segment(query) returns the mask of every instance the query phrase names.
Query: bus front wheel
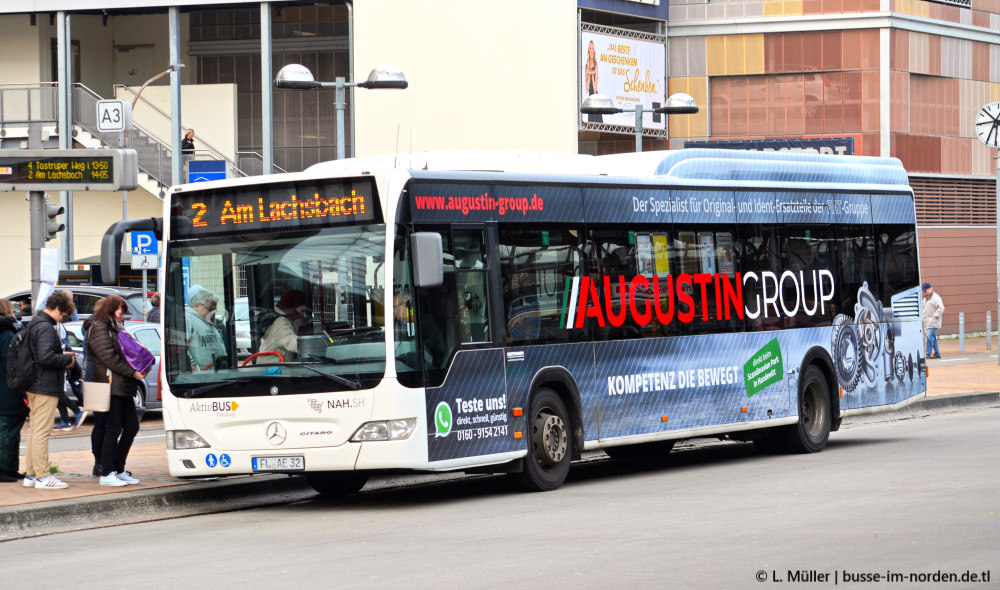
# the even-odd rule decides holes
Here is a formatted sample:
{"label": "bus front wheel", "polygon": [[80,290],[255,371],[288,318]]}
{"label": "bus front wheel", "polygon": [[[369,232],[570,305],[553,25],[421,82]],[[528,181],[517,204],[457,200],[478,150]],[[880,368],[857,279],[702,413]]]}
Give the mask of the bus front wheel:
{"label": "bus front wheel", "polygon": [[314,472],[305,474],[308,483],[318,493],[327,497],[343,497],[360,491],[367,481],[369,476],[365,473],[349,472]]}
{"label": "bus front wheel", "polygon": [[796,424],[784,427],[783,446],[787,451],[797,453],[813,453],[821,451],[827,445],[832,423],[832,410],[828,383],[822,371],[814,366],[810,366],[804,373],[800,381],[799,402],[799,419]]}
{"label": "bus front wheel", "polygon": [[564,483],[569,471],[572,452],[572,435],[570,430],[568,413],[562,399],[550,388],[541,388],[532,397],[528,419],[528,453],[523,462],[523,470],[516,474],[520,487],[526,491],[548,491],[556,489]]}

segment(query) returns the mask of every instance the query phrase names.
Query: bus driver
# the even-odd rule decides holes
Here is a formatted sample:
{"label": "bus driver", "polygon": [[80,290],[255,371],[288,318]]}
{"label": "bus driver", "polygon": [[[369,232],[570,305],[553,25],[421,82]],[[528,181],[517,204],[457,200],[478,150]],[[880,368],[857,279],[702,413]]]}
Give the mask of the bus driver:
{"label": "bus driver", "polygon": [[227,354],[222,338],[215,326],[215,321],[217,306],[217,299],[215,293],[203,288],[197,289],[193,287],[185,313],[186,327],[186,341],[188,348],[188,357],[191,363],[193,371],[205,370],[215,367],[217,359],[224,359]]}

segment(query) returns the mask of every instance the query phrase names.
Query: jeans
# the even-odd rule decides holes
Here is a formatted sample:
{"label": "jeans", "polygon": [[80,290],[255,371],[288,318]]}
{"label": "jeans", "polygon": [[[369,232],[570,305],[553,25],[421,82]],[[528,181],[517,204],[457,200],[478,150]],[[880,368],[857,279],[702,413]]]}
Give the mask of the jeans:
{"label": "jeans", "polygon": [[928,328],[926,332],[926,349],[925,356],[928,357],[932,356],[932,348],[934,356],[940,356],[937,339],[937,332],[938,328]]}
{"label": "jeans", "polygon": [[101,458],[102,476],[108,475],[112,472],[123,472],[129,451],[139,428],[138,420],[133,398],[129,397],[112,395],[110,409],[107,413],[105,434],[101,451]]}

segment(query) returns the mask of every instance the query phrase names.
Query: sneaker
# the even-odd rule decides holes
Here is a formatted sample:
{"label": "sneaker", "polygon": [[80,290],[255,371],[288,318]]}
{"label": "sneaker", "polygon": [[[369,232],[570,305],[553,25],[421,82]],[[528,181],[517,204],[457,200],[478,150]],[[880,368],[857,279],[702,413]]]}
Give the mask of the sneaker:
{"label": "sneaker", "polygon": [[92,475],[95,477],[101,477],[102,475],[102,466],[99,464],[95,464],[92,470]]}
{"label": "sneaker", "polygon": [[37,489],[60,489],[70,487],[65,483],[53,476],[48,476],[36,480],[34,487]]}
{"label": "sneaker", "polygon": [[74,422],[70,430],[75,430],[77,427],[78,429],[87,416],[88,412],[81,409],[75,416]]}
{"label": "sneaker", "polygon": [[23,485],[26,487],[34,487],[36,482],[36,478],[33,476],[26,475],[23,481]]}
{"label": "sneaker", "polygon": [[130,472],[126,470],[121,472],[116,475],[118,479],[124,481],[128,484],[132,485],[139,484],[141,480],[134,478]]}
{"label": "sneaker", "polygon": [[59,430],[70,429],[73,427],[73,423],[67,421],[63,421],[53,427],[53,430]]}
{"label": "sneaker", "polygon": [[99,485],[104,486],[110,486],[119,487],[128,485],[128,483],[118,478],[116,472],[112,472],[108,475],[102,476],[99,481]]}

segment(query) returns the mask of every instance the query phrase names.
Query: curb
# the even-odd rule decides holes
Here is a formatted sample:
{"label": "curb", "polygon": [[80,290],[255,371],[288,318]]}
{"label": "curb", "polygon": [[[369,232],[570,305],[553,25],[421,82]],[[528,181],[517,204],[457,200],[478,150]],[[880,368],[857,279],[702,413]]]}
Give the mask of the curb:
{"label": "curb", "polygon": [[[66,532],[203,514],[218,513],[292,503],[316,497],[316,493],[303,478],[276,474],[236,477],[211,481],[188,482],[179,485],[88,497],[58,500],[0,508],[0,542]],[[978,407],[1000,407],[1000,392],[985,392],[928,397],[896,411],[846,418],[845,423],[860,423],[903,419],[943,411],[956,411]],[[366,490],[379,489],[414,484],[405,476],[374,477],[366,486]],[[419,481],[424,483],[467,477],[463,472],[424,475]]]}
{"label": "curb", "polygon": [[0,508],[0,542],[57,533],[203,514],[290,503],[316,495],[303,478],[280,475],[256,475],[225,480],[210,481],[97,496],[59,500]]}
{"label": "curb", "polygon": [[919,415],[927,415],[934,412],[945,411],[956,411],[978,407],[984,407],[1000,406],[1000,392],[974,392],[934,396],[925,398],[898,410],[867,415],[853,417],[844,421],[859,422],[892,420]]}

